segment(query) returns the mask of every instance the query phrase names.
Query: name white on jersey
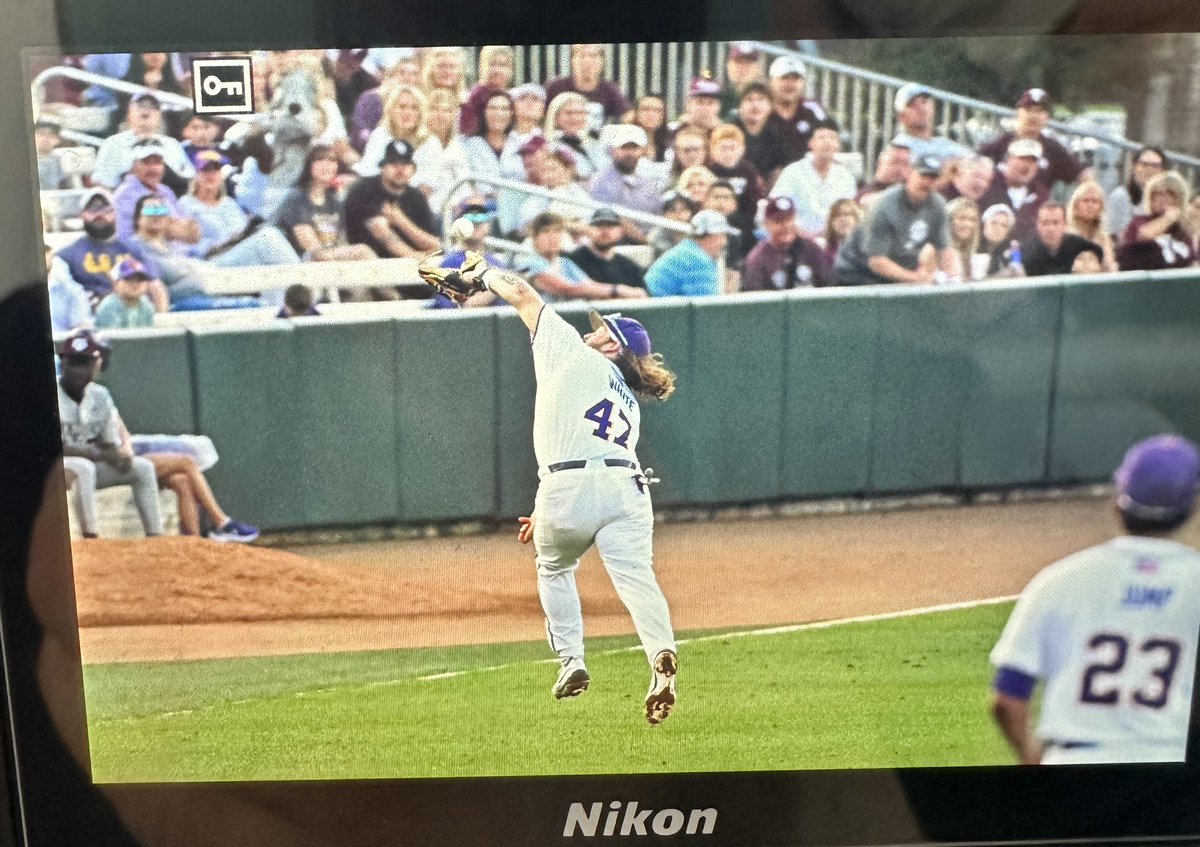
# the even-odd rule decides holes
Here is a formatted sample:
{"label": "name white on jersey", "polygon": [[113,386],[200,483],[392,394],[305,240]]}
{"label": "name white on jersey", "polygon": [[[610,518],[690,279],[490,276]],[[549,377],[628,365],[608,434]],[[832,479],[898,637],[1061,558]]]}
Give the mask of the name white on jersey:
{"label": "name white on jersey", "polygon": [[616,367],[600,353],[586,345],[577,331],[547,306],[542,311],[532,343],[537,389],[533,430],[535,453],[541,470],[556,462],[586,459],[618,458],[637,462],[636,447],[640,434],[640,405]]}
{"label": "name white on jersey", "polygon": [[1027,586],[990,657],[994,666],[1012,668],[1046,682],[1037,734],[1050,741],[1137,742],[1177,745],[1179,760],[1184,757],[1200,625],[1200,552],[1170,540],[1126,536],[1080,552],[1043,569]]}

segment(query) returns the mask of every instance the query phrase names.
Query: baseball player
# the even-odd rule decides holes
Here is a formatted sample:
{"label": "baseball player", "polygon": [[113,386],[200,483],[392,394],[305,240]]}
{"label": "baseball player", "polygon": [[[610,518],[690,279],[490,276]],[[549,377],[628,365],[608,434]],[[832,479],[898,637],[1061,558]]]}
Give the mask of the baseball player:
{"label": "baseball player", "polygon": [[652,568],[653,519],[649,486],[652,478],[640,468],[636,453],[640,430],[639,396],[666,399],[674,390],[675,376],[651,350],[650,338],[643,324],[626,316],[589,314],[593,330],[581,338],[564,319],[546,306],[537,291],[519,275],[488,267],[479,254],[470,254],[460,271],[439,268],[436,253],[422,264],[422,276],[435,287],[460,301],[474,291],[489,290],[515,307],[529,331],[538,388],[535,401],[534,442],[540,481],[532,517],[520,519],[519,541],[534,540],[539,595],[546,617],[549,642],[562,661],[552,692],[555,698],[575,697],[587,689],[591,680],[584,661],[583,618],[574,574],[583,553],[595,543],[621,600],[628,609],[651,667],[651,684],[645,699],[645,717],[653,725],[668,718],[676,702],[677,653],[668,607]]}
{"label": "baseball player", "polygon": [[[1024,590],[990,658],[996,670],[992,714],[1022,764],[1184,761],[1200,624],[1200,553],[1172,538],[1191,514],[1200,477],[1200,457],[1195,444],[1175,435],[1161,435],[1134,444],[1115,473],[1116,510],[1126,534],[1070,556],[1041,571]],[[1039,680],[1045,685],[1036,733],[1032,730],[1030,699]]]}

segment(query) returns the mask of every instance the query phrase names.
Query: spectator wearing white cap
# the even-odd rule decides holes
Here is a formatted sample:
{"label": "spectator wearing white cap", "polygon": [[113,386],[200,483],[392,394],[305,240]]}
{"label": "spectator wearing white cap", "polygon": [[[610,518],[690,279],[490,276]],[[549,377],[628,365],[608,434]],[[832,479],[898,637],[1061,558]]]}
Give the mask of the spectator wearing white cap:
{"label": "spectator wearing white cap", "polygon": [[720,114],[726,120],[732,120],[737,114],[742,89],[747,84],[753,81],[765,82],[762,53],[753,42],[734,42],[729,45],[725,63],[726,79],[720,95]]}
{"label": "spectator wearing white cap", "polygon": [[934,133],[935,104],[930,89],[917,83],[907,83],[898,89],[893,103],[897,121],[902,128],[896,137],[897,141],[910,149],[914,160],[929,155],[936,156],[944,163],[973,154],[971,149],[948,138]]}
{"label": "spectator wearing white cap", "polygon": [[169,182],[175,182],[177,188],[181,188],[196,173],[180,142],[174,138],[160,135],[162,124],[162,113],[160,101],[153,94],[146,93],[133,97],[127,109],[127,129],[109,136],[100,145],[91,177],[92,184],[114,189],[133,166],[135,149],[151,139],[160,146],[163,163],[170,173]]}
{"label": "spectator wearing white cap", "polygon": [[832,267],[821,246],[816,242],[803,236],[796,225],[796,206],[789,196],[772,196],[766,203],[763,216],[767,236],[752,249],[743,264],[741,291],[764,291],[830,285],[834,282]]}
{"label": "spectator wearing white cap", "polygon": [[522,141],[526,141],[536,133],[542,133],[547,100],[545,88],[535,83],[526,83],[510,89],[509,94],[513,101],[514,111],[514,121],[513,130]]}
{"label": "spectator wearing white cap", "polygon": [[737,234],[737,230],[729,224],[725,216],[716,210],[706,209],[695,214],[691,221],[691,235],[661,256],[650,267],[645,274],[647,289],[652,296],[699,296],[720,294],[723,290],[718,261],[724,256],[729,237]]}
{"label": "spectator wearing white cap", "polygon": [[979,152],[999,164],[1006,158],[1009,145],[1016,139],[1028,139],[1040,143],[1039,169],[1036,178],[1039,184],[1050,190],[1058,183],[1071,184],[1081,180],[1088,169],[1062,144],[1046,132],[1053,103],[1048,93],[1042,88],[1031,88],[1022,93],[1016,104],[1016,120],[1014,130],[1002,134],[979,148]]}
{"label": "spectator wearing white cap", "polygon": [[788,161],[789,151],[783,140],[782,132],[770,119],[773,114],[773,95],[767,83],[753,80],[742,87],[736,116],[731,124],[742,130],[746,149],[745,158],[753,164],[768,184],[772,184]]}
{"label": "spectator wearing white cap", "polygon": [[1023,241],[1033,236],[1036,230],[1038,209],[1049,199],[1049,190],[1037,180],[1042,151],[1040,143],[1031,139],[1016,139],[1009,145],[1005,161],[998,166],[991,185],[978,201],[978,205],[984,209],[998,203],[1006,205],[1014,211],[1016,222],[1013,233],[1014,238]]}
{"label": "spectator wearing white cap", "polygon": [[[645,152],[648,141],[645,131],[639,126],[631,124],[617,124],[606,128],[604,137],[607,142],[611,162],[597,173],[590,183],[590,196],[599,202],[633,209],[650,214],[658,214],[664,183],[654,174],[654,169],[645,167]],[[627,220],[624,225],[625,237],[637,243],[645,243],[646,236],[643,230]]]}
{"label": "spectator wearing white cap", "polygon": [[165,159],[169,146],[162,137],[154,137],[146,139],[132,150],[133,163],[128,173],[114,192],[112,198],[116,213],[116,234],[124,240],[134,233],[133,209],[142,197],[153,195],[162,200],[170,211],[167,237],[172,241],[184,244],[195,244],[201,239],[201,231],[197,222],[182,209],[174,192],[163,183],[166,168]]}
{"label": "spectator wearing white cap", "polygon": [[824,125],[815,128],[809,141],[809,152],[806,157],[785,167],[772,189],[772,194],[790,197],[795,202],[797,223],[802,233],[809,238],[815,238],[823,232],[833,203],[840,199],[853,198],[858,187],[851,170],[834,158],[840,149],[840,139],[834,127]]}
{"label": "spectator wearing white cap", "polygon": [[819,101],[806,97],[806,81],[807,71],[803,62],[797,56],[785,55],[773,60],[769,69],[770,85],[773,97],[773,111],[769,119],[780,134],[786,153],[786,164],[803,158],[808,153],[808,143],[816,126],[831,126],[836,130],[838,125]]}
{"label": "spectator wearing white cap", "polygon": [[[933,188],[941,170],[941,162],[931,155],[918,158],[904,183],[887,190],[876,199],[863,223],[853,231],[836,256],[834,267],[839,285],[857,285],[891,283],[930,284],[951,278],[957,267],[957,261],[947,239],[945,201]],[[920,262],[926,248],[934,249],[940,270],[928,268]]]}
{"label": "spectator wearing white cap", "polygon": [[553,79],[546,83],[547,101],[552,102],[560,93],[573,92],[581,95],[594,106],[589,107],[590,131],[597,131],[605,122],[623,120],[627,118],[632,106],[619,85],[612,81],[604,79],[604,75],[608,46],[603,44],[573,44],[571,50],[571,75]]}

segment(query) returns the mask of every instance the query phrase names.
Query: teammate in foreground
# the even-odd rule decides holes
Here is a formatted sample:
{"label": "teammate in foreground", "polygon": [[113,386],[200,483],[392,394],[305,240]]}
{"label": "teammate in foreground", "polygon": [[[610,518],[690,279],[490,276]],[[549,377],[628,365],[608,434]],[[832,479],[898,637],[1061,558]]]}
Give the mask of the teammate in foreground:
{"label": "teammate in foreground", "polygon": [[[992,714],[1022,764],[1049,764],[1184,761],[1200,624],[1200,553],[1172,539],[1191,514],[1200,476],[1200,458],[1195,444],[1177,436],[1161,435],[1134,444],[1115,474],[1116,510],[1126,534],[1063,559],[1040,572],[1024,590],[990,658],[997,669]],[[1038,679],[1046,684],[1036,733],[1032,731],[1030,699]]]}
{"label": "teammate in foreground", "polygon": [[675,377],[651,351],[650,336],[639,321],[617,315],[589,314],[593,330],[581,338],[571,326],[544,303],[537,291],[520,276],[488,267],[479,254],[469,254],[460,270],[439,268],[439,253],[422,262],[421,276],[441,292],[460,302],[475,291],[489,290],[515,307],[529,331],[538,388],[535,401],[534,442],[540,481],[532,517],[522,519],[518,539],[535,543],[539,597],[547,619],[549,643],[561,659],[561,669],[551,691],[555,699],[577,696],[587,689],[591,680],[584,662],[583,618],[574,574],[583,553],[595,543],[620,598],[628,609],[652,669],[652,681],[645,700],[645,716],[652,725],[667,719],[675,704],[678,660],[668,607],[651,567],[653,522],[649,471],[642,472],[635,453],[640,431],[640,408],[635,395],[665,399],[674,391]]}

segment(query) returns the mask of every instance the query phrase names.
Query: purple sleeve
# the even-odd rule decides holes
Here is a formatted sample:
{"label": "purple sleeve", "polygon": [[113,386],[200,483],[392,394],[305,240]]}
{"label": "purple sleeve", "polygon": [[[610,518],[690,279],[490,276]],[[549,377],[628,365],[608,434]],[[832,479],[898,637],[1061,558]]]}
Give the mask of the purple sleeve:
{"label": "purple sleeve", "polygon": [[466,101],[461,105],[459,123],[459,132],[465,136],[474,135],[478,127],[484,104],[492,93],[491,89],[481,83],[476,85],[470,92]]}
{"label": "purple sleeve", "polygon": [[1021,700],[1028,701],[1032,696],[1033,690],[1036,684],[1036,678],[1016,669],[1005,666],[998,670],[993,681],[993,689],[997,692]]}
{"label": "purple sleeve", "polygon": [[373,129],[377,126],[382,117],[382,100],[377,87],[361,93],[355,104],[351,121],[350,141],[357,152],[362,153],[368,137]]}

